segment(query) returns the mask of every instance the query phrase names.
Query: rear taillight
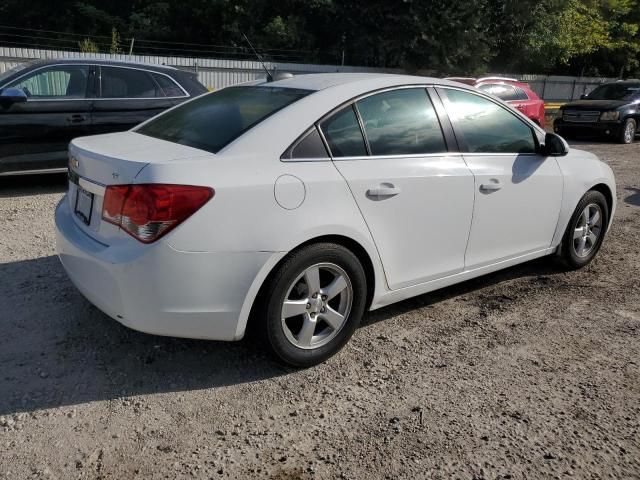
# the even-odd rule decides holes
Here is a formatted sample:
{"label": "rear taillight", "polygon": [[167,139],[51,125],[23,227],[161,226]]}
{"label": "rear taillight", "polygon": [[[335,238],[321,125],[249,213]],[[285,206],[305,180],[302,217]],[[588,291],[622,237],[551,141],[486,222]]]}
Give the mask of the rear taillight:
{"label": "rear taillight", "polygon": [[199,209],[214,196],[214,189],[207,187],[197,186],[162,184],[141,184],[137,185],[121,185],[107,186],[105,194],[102,212],[102,219],[120,227],[135,238],[144,243],[150,243],[158,239],[180,224]]}

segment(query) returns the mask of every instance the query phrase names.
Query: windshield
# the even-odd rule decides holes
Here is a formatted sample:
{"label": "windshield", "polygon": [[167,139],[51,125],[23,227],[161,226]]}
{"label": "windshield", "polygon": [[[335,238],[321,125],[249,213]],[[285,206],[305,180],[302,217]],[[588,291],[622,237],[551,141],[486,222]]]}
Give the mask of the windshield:
{"label": "windshield", "polygon": [[243,87],[229,87],[213,93],[204,95],[165,113],[138,128],[137,133],[215,153],[248,130],[269,116],[312,92],[307,90],[257,86],[245,86]]}
{"label": "windshield", "polygon": [[2,85],[4,81],[12,75],[26,68],[27,64],[18,64],[18,65],[11,68],[2,73],[0,73],[0,86]]}
{"label": "windshield", "polygon": [[640,83],[636,84],[623,84],[608,84],[600,86],[595,89],[588,95],[588,99],[593,100],[631,100],[640,94]]}

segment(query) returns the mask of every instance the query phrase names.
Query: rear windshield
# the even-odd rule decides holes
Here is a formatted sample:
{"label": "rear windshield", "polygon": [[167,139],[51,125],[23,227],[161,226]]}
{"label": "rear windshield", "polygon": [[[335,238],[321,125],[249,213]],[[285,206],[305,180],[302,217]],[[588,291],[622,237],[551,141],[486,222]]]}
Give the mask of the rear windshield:
{"label": "rear windshield", "polygon": [[138,133],[215,153],[254,126],[269,116],[312,92],[308,90],[257,86],[247,86],[243,87],[230,87],[195,99],[161,115],[138,128]]}
{"label": "rear windshield", "polygon": [[588,99],[593,100],[631,100],[640,94],[640,84],[607,84],[598,87],[588,94]]}

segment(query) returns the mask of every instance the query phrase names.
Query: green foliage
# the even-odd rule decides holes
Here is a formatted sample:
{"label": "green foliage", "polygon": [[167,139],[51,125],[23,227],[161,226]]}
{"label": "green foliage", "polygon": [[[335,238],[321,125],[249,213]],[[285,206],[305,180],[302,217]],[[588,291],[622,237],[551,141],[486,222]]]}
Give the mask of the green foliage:
{"label": "green foliage", "polygon": [[78,43],[78,47],[80,51],[80,52],[87,53],[99,53],[99,49],[97,45],[90,39],[89,38],[85,38],[85,39]]}
{"label": "green foliage", "polygon": [[122,53],[122,50],[120,46],[120,36],[118,32],[115,27],[112,28],[111,37],[111,43],[110,48],[109,50],[110,54],[118,54]]}
{"label": "green foliage", "polygon": [[[55,0],[32,0],[27,10],[21,0],[3,0],[0,4],[0,24],[85,35],[93,40],[92,45],[83,43],[82,49],[122,52],[122,38],[136,37],[136,51],[140,53],[219,57],[223,56],[247,58],[250,54],[242,34],[247,35],[267,60],[297,61],[339,64],[344,57],[346,64],[404,68],[441,74],[475,74],[487,71],[614,75],[640,75],[640,0],[477,0],[473,2],[459,2],[451,0],[206,0],[161,1],[157,0]],[[53,48],[69,47],[79,37],[59,35],[60,43],[51,42]],[[24,42],[24,38],[2,35],[4,41]],[[147,43],[152,41],[176,43]]]}

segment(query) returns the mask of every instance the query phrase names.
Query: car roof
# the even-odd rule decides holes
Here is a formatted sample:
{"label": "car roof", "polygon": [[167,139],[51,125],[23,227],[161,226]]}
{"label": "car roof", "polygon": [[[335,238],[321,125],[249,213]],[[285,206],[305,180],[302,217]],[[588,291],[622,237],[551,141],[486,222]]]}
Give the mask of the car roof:
{"label": "car roof", "polygon": [[97,57],[84,57],[82,58],[68,58],[42,59],[34,60],[28,63],[28,68],[48,66],[49,65],[72,64],[96,64],[113,66],[132,67],[137,67],[144,68],[148,70],[156,71],[166,73],[173,73],[181,71],[171,66],[120,60],[114,60],[104,59]]}
{"label": "car roof", "polygon": [[374,84],[379,88],[407,85],[419,85],[423,84],[442,85],[462,87],[469,87],[459,83],[437,78],[418,76],[380,73],[320,73],[316,74],[305,74],[271,82],[265,81],[254,85],[262,86],[292,88],[316,91],[339,87],[350,87],[353,89],[366,91]]}

